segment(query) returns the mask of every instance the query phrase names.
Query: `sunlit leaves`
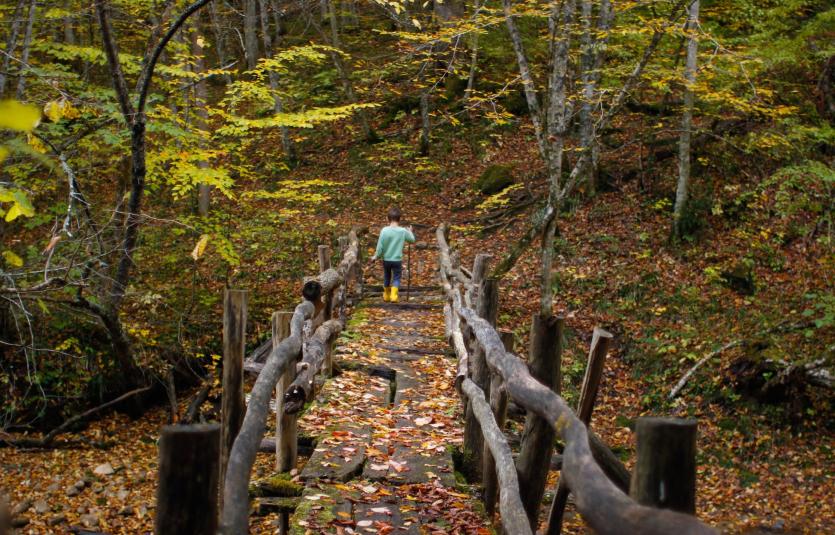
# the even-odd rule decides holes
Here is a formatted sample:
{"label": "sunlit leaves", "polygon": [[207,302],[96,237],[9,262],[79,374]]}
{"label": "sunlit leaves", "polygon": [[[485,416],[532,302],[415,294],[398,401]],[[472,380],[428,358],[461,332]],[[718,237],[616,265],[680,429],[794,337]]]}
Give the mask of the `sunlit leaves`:
{"label": "sunlit leaves", "polygon": [[25,132],[31,131],[39,124],[41,115],[40,110],[33,106],[28,105],[12,100],[4,100],[0,102],[0,129],[7,129]]}
{"label": "sunlit leaves", "polygon": [[323,191],[329,188],[344,184],[343,183],[319,179],[312,179],[310,180],[283,180],[279,182],[276,191],[255,191],[243,193],[243,198],[266,200],[280,200],[290,203],[297,203],[302,204],[326,202],[330,197]]}
{"label": "sunlit leaves", "polygon": [[207,245],[209,240],[209,234],[203,234],[198,241],[195,246],[191,254],[191,256],[195,261],[199,260],[205,251]]}
{"label": "sunlit leaves", "polygon": [[10,250],[5,250],[2,254],[4,260],[6,264],[12,267],[22,267],[24,262],[19,256]]}
{"label": "sunlit leaves", "polygon": [[48,102],[44,107],[44,115],[53,122],[57,122],[63,119],[74,119],[80,117],[80,112],[66,99],[61,99]]}
{"label": "sunlit leaves", "polygon": [[227,117],[229,124],[217,130],[220,135],[242,135],[249,130],[258,129],[283,127],[302,128],[312,128],[320,124],[341,120],[349,117],[358,110],[376,107],[376,104],[365,103],[361,104],[350,104],[342,106],[312,108],[302,112],[290,112],[278,113],[266,118],[254,119],[232,116]]}
{"label": "sunlit leaves", "polygon": [[[8,188],[0,186],[0,216],[4,216],[5,222],[10,222],[21,216],[32,217],[35,213],[34,208],[25,192],[19,189],[13,188]],[[7,203],[11,204],[7,208]]]}
{"label": "sunlit leaves", "polygon": [[148,180],[156,187],[165,186],[175,199],[181,199],[190,195],[198,184],[203,184],[213,187],[218,192],[230,198],[234,195],[231,189],[234,183],[227,168],[212,163],[221,155],[223,151],[194,148],[188,151],[180,150],[163,150],[158,153],[148,155]]}

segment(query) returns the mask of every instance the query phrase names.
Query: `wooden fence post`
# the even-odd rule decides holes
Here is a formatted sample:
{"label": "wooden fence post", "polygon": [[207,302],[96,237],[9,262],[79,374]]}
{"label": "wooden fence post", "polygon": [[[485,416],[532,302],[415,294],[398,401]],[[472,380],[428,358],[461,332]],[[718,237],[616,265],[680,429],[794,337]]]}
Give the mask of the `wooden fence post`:
{"label": "wooden fence post", "polygon": [[[245,349],[248,292],[243,290],[226,289],[224,295],[223,338],[224,351],[223,358],[221,420],[221,442],[219,474],[220,489],[224,488],[226,472],[230,452],[241,426],[246,408],[244,399],[243,364]],[[222,510],[222,491],[219,504]]]}
{"label": "wooden fence post", "polygon": [[[495,461],[486,443],[483,450],[483,476],[484,502],[488,517],[492,521],[499,489]],[[489,402],[497,424],[501,431],[504,427],[508,402],[508,398],[500,375],[496,373],[490,373],[490,383]],[[499,332],[504,347],[507,352],[513,352],[514,332],[504,330]]]}
{"label": "wooden fence post", "polygon": [[[542,501],[556,432],[549,421],[529,412],[526,419],[517,466],[522,501],[528,515],[532,531],[536,532],[538,521],[538,511]],[[559,395],[561,379],[560,369],[564,321],[562,317],[533,314],[529,355],[530,375]]]}
{"label": "wooden fence post", "polygon": [[[596,327],[594,331],[578,405],[578,418],[588,427],[590,422],[608,350],[612,335],[604,330]],[[563,515],[569,493],[569,489],[565,480],[561,475],[551,508],[545,535],[558,535],[561,531]]]}
{"label": "wooden fence post", "polygon": [[[320,245],[318,250],[319,256],[319,273],[323,273],[331,268],[331,250],[330,245]],[[327,293],[329,295],[323,296],[325,300],[324,321],[331,319],[331,315],[333,311],[331,305],[333,301],[333,293],[332,291]]]}
{"label": "wooden fence post", "polygon": [[695,515],[696,475],[696,450],[697,422],[692,419],[664,418],[660,417],[641,417],[636,422],[637,455],[630,488],[630,496],[641,504]]}
{"label": "wooden fence post", "polygon": [[221,429],[219,424],[163,426],[159,443],[159,463],[155,528],[155,535],[177,535],[187,533],[193,535],[215,535],[218,521],[218,466],[220,447]]}
{"label": "wooden fence post", "polygon": [[[288,365],[278,382],[275,389],[276,405],[276,470],[283,472],[288,471],[295,467],[297,459],[297,420],[296,415],[284,415],[284,408],[285,404],[284,397],[285,391],[289,388],[296,376],[296,358]],[[290,322],[293,315],[292,311],[273,312],[272,319],[272,330],[273,350],[277,347],[279,343],[290,335]]]}
{"label": "wooden fence post", "polygon": [[[474,479],[478,481],[482,479],[484,443],[480,425],[469,403],[468,403],[465,415],[464,446],[465,457],[470,466]],[[481,282],[478,293],[477,314],[495,327],[498,305],[498,281],[494,279],[486,279]],[[470,360],[470,375],[472,380],[485,394],[485,398],[489,397],[490,385],[490,376],[484,351],[478,344],[474,344],[474,348]]]}
{"label": "wooden fence post", "polygon": [[[318,260],[320,273],[326,271],[332,267],[331,254],[331,248],[327,245],[318,245]],[[332,290],[323,297],[325,301],[323,312],[323,317],[322,322],[332,319],[333,310],[334,290]],[[333,371],[332,352],[329,347],[326,347],[325,359],[323,367],[323,371],[326,377],[331,377]]]}

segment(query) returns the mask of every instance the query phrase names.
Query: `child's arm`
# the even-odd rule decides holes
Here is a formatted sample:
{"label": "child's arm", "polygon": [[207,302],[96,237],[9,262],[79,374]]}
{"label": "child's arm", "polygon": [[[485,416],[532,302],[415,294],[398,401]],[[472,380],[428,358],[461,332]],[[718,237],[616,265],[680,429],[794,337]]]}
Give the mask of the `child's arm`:
{"label": "child's arm", "polygon": [[411,226],[405,229],[406,230],[405,241],[409,242],[410,243],[414,243],[416,240],[415,235],[413,234]]}
{"label": "child's arm", "polygon": [[371,259],[371,260],[375,260],[379,258],[382,258],[383,252],[383,236],[382,232],[381,232],[378,238],[378,240],[375,252]]}

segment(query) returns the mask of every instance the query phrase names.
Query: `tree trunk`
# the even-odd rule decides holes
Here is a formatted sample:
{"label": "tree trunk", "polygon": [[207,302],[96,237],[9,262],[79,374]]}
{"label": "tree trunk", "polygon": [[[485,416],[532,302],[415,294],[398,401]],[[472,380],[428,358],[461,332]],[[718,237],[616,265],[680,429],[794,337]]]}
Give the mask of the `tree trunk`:
{"label": "tree trunk", "polygon": [[[273,53],[273,43],[270,36],[266,0],[260,0],[260,19],[265,55],[271,57]],[[280,80],[277,72],[270,70],[269,75],[270,88],[273,96],[274,104],[274,111],[277,115],[283,112],[283,103],[279,91],[279,84]],[[291,165],[294,164],[296,159],[294,147],[289,132],[289,128],[281,125],[280,130],[283,150],[288,161]]]}
{"label": "tree trunk", "polygon": [[[470,43],[471,52],[470,63],[470,67],[467,84],[465,92],[465,99],[468,100],[472,97],[472,94],[475,89],[475,81],[478,64],[479,33],[474,31]],[[474,6],[473,23],[476,27],[478,23],[478,18],[481,8],[480,0],[475,0]]]}
{"label": "tree trunk", "polygon": [[3,56],[2,69],[0,69],[0,98],[5,92],[8,77],[8,73],[11,65],[13,54],[17,46],[17,42],[22,12],[26,0],[19,0],[12,15],[11,24],[7,41]]}
{"label": "tree trunk", "polygon": [[[194,85],[194,101],[193,105],[196,118],[195,125],[201,136],[201,148],[205,149],[205,141],[208,137],[208,93],[206,80],[198,78],[198,82]],[[191,42],[192,54],[195,58],[195,69],[197,77],[203,77],[206,70],[206,64],[199,30],[200,25],[196,23],[191,35]],[[211,196],[211,186],[207,184],[198,184],[198,214],[204,217],[208,216],[210,208]],[[205,160],[200,160],[197,165],[198,169],[205,170],[209,169],[209,163]]]}
{"label": "tree trunk", "polygon": [[[347,99],[350,104],[357,104],[357,99],[351,79],[351,70],[350,65],[346,64],[341,55],[334,53],[331,54],[334,64],[343,86],[343,90]],[[327,6],[327,10],[331,32],[331,42],[333,47],[339,50],[343,50],[339,30],[338,18],[336,15],[336,7],[335,0],[323,0],[323,5]],[[355,112],[360,125],[364,139],[368,140],[373,137],[372,131],[365,110],[360,109]]]}
{"label": "tree trunk", "polygon": [[20,62],[21,66],[18,76],[18,83],[16,93],[17,100],[23,100],[26,82],[25,77],[26,71],[30,69],[28,63],[36,10],[37,6],[37,0],[31,0],[29,9],[27,22],[22,49]]}
{"label": "tree trunk", "polygon": [[[72,45],[76,45],[76,38],[73,26],[73,21],[72,16],[68,15],[63,18],[64,42],[67,44]],[[65,8],[67,11],[67,13],[72,13],[72,9],[71,0],[66,0],[65,4]]]}
{"label": "tree trunk", "polygon": [[679,145],[679,173],[674,208],[672,236],[674,240],[680,239],[682,234],[681,219],[688,201],[691,166],[691,155],[692,119],[694,103],[694,96],[693,87],[696,77],[698,46],[698,32],[699,0],[692,0],[688,10],[688,17],[686,27],[689,34],[685,72],[684,103],[682,117],[682,124]]}
{"label": "tree trunk", "polygon": [[258,29],[258,11],[257,0],[244,0],[244,40],[246,61],[248,69],[252,70],[256,67],[259,57],[259,50],[257,33]]}
{"label": "tree trunk", "polygon": [[[222,68],[227,66],[227,56],[225,44],[225,38],[220,26],[216,2],[211,2],[209,14],[211,24],[215,38],[214,44],[216,49],[218,62],[218,67]],[[232,79],[228,72],[224,71],[223,76],[225,83],[228,85],[232,83]]]}
{"label": "tree trunk", "polygon": [[429,89],[427,88],[422,90],[420,97],[421,131],[420,136],[419,147],[420,155],[425,156],[429,155],[430,145],[431,123],[429,97]]}
{"label": "tree trunk", "polygon": [[[552,314],[553,300],[552,272],[554,252],[553,244],[557,226],[557,216],[562,198],[561,185],[563,161],[564,137],[567,130],[567,93],[571,29],[575,8],[575,0],[565,0],[563,7],[563,34],[555,43],[552,61],[552,67],[548,84],[548,103],[546,121],[547,142],[546,160],[549,176],[549,193],[547,206],[553,210],[556,215],[545,224],[541,239],[541,288],[540,313],[544,318]],[[558,4],[554,4],[551,15],[552,26],[556,28]]]}
{"label": "tree trunk", "polygon": [[[583,30],[580,45],[581,49],[580,60],[580,74],[583,90],[578,119],[580,127],[580,143],[583,150],[588,150],[591,146],[591,140],[593,127],[592,120],[592,101],[595,94],[592,69],[595,39],[592,33],[592,0],[581,0],[581,19]],[[589,189],[589,194],[593,194],[596,184],[593,165],[589,165],[587,179],[585,179]]]}

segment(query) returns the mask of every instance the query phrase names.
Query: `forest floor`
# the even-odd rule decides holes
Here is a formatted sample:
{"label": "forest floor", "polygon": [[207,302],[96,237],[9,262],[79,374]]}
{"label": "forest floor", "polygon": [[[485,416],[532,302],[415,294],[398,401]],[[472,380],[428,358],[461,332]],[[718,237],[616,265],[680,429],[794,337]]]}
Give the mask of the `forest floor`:
{"label": "forest floor", "polygon": [[[805,294],[833,292],[828,258],[801,239],[774,253],[784,260],[780,270],[761,262],[755,268],[758,285],[756,296],[741,295],[717,283],[710,269],[730,265],[749,245],[758,228],[740,233],[741,224],[716,220],[694,241],[673,249],[666,243],[670,215],[655,202],[666,194],[663,185],[649,183],[649,194],[632,182],[582,203],[562,215],[555,278],[558,311],[566,316],[568,329],[563,364],[563,393],[574,403],[593,326],[601,325],[615,334],[591,427],[631,466],[634,453],[633,420],[647,414],[691,417],[699,419],[698,516],[732,534],[757,529],[781,533],[835,533],[835,441],[830,396],[812,391],[802,425],[793,425],[779,406],[764,405],[734,394],[727,384],[728,367],[737,353],[726,354],[705,366],[676,402],[665,400],[670,388],[696,358],[725,343],[757,331],[764,318],[794,317],[801,311]],[[489,164],[513,165],[514,176],[538,197],[544,192],[535,147],[526,128],[457,135],[440,132],[431,159],[418,156],[410,144],[393,141],[355,147],[341,130],[326,135],[327,142],[302,152],[303,163],[288,174],[292,180],[331,179],[321,211],[313,218],[291,210],[281,225],[320,239],[322,227],[331,230],[354,224],[370,227],[372,236],[384,222],[385,207],[394,202],[403,206],[407,223],[415,223],[419,241],[433,242],[432,228],[445,219],[453,223],[452,240],[467,265],[477,252],[489,252],[497,259],[524,233],[530,208],[511,217],[506,225],[486,234],[474,219],[483,213],[471,184]],[[168,418],[165,409],[154,409],[135,422],[115,413],[57,441],[58,448],[41,452],[0,448],[0,487],[10,489],[12,504],[27,503],[28,524],[20,533],[65,533],[68,525],[94,524],[106,533],[141,533],[152,530],[158,431]],[[372,427],[369,462],[397,471],[396,441],[416,434],[425,447],[446,448],[460,441],[460,407],[450,384],[453,362],[439,356],[411,362],[437,393],[427,414],[410,404],[364,408],[368,385],[361,371],[350,370],[326,384],[319,397],[332,403],[314,403],[301,420],[302,432],[317,436],[333,418],[356,419],[361,408]],[[530,316],[538,303],[538,258],[533,248],[501,282],[499,326],[516,332],[515,351],[524,357]],[[479,533],[476,503],[456,490],[423,483],[412,492],[416,509],[405,514],[422,516],[428,503],[438,531],[458,525],[461,533]],[[362,339],[343,338],[343,358],[376,363],[393,332],[370,327],[390,311],[359,307],[352,321],[365,323]],[[291,305],[295,279],[261,279],[251,287],[258,296],[252,316],[254,334],[268,332],[269,311]],[[368,478],[343,483],[365,503],[385,508],[392,489]],[[414,257],[415,284],[433,284],[434,251],[428,250]],[[800,333],[786,337],[777,347],[785,355],[808,354],[811,342]],[[243,260],[254,270],[276,270],[271,247],[262,247]],[[282,212],[273,200],[247,201],[247,213]],[[581,533],[586,529],[569,504],[566,532]],[[437,337],[443,330],[441,314],[433,314],[424,336]],[[253,519],[253,529],[274,533],[274,515]],[[260,454],[255,478],[271,473],[272,457]],[[429,418],[430,424],[397,427],[398,419]],[[312,242],[292,254],[308,256],[304,266],[313,265]],[[507,433],[517,440],[523,423],[510,420]],[[244,227],[253,223],[241,218],[232,222],[248,240]],[[106,450],[89,445],[101,441],[112,443]],[[373,237],[365,236],[363,247],[373,247]],[[219,314],[216,329],[205,336],[219,337]],[[181,394],[181,413],[189,399]]]}

